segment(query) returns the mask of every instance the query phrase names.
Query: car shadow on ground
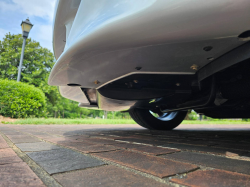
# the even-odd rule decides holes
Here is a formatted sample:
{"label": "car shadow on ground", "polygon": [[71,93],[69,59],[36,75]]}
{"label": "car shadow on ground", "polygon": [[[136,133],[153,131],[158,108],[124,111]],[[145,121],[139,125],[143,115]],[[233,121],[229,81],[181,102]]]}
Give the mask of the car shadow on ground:
{"label": "car shadow on ground", "polygon": [[107,139],[113,141],[113,143],[103,141],[103,144],[111,144],[128,143],[145,145],[163,147],[167,147],[179,149],[183,151],[188,151],[193,152],[213,154],[214,155],[232,157],[250,160],[250,129],[233,130],[227,129],[198,130],[192,129],[178,129],[171,131],[159,131],[143,129],[118,129],[96,128],[92,128],[94,129],[89,129],[70,131],[64,133],[63,136],[75,136],[79,137],[84,136],[89,136],[90,140],[99,139]]}

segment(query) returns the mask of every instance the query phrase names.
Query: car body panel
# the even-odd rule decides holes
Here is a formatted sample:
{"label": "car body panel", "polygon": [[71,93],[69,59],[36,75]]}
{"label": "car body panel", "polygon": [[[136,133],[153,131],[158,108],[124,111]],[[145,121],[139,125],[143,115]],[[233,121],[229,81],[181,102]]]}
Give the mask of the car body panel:
{"label": "car body panel", "polygon": [[60,86],[59,89],[59,91],[62,96],[77,102],[82,103],[89,104],[89,102],[87,98],[83,93],[81,89],[82,88],[76,87]]}
{"label": "car body panel", "polygon": [[[78,6],[70,6],[77,4],[76,0],[59,0],[54,25],[54,50],[57,61],[50,75],[49,80],[49,85],[66,86],[69,84],[77,84],[84,88],[91,88],[98,89],[107,84],[122,77],[137,73],[144,74],[195,74],[197,69],[190,68],[195,64],[198,69],[202,67],[231,50],[245,43],[245,42],[238,39],[238,35],[249,29],[250,17],[250,2],[247,0],[213,0],[209,1],[185,0],[178,0],[174,1],[170,0],[100,0],[96,1],[92,0],[82,0]],[[212,46],[212,50],[208,51],[203,50],[208,46]],[[138,66],[141,70],[135,70]]]}

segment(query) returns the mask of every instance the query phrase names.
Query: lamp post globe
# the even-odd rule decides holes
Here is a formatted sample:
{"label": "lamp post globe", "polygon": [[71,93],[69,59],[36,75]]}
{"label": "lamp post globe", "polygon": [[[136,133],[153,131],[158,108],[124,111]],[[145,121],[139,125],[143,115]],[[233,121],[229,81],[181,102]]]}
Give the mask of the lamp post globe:
{"label": "lamp post globe", "polygon": [[26,43],[26,38],[27,40],[30,31],[33,26],[33,23],[32,25],[28,18],[24,21],[23,20],[21,24],[22,30],[23,42],[21,56],[19,65],[18,72],[17,82],[19,82],[21,77],[21,71],[23,60],[24,55],[24,51]]}
{"label": "lamp post globe", "polygon": [[23,33],[23,37],[26,37],[27,38],[30,31],[33,26],[33,23],[32,25],[28,18],[24,21],[22,21],[21,25]]}

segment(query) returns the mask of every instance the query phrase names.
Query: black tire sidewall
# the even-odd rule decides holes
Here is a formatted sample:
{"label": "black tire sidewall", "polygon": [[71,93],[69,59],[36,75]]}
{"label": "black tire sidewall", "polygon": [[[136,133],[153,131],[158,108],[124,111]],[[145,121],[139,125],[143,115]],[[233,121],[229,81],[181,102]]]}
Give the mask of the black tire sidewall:
{"label": "black tire sidewall", "polygon": [[149,110],[136,108],[130,111],[130,113],[131,117],[140,125],[146,128],[153,130],[171,130],[175,128],[183,121],[187,114],[187,111],[179,111],[175,117],[171,120],[167,121],[163,121],[158,119],[151,114]]}

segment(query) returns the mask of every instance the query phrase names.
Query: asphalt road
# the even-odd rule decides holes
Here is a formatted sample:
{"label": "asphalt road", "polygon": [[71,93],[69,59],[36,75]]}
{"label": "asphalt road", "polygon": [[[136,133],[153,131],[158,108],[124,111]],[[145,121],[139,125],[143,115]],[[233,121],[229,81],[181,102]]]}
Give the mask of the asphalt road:
{"label": "asphalt road", "polygon": [[170,186],[184,186],[229,187],[233,186],[237,187],[250,186],[250,125],[180,125],[175,131],[150,131],[142,128],[137,125],[2,125],[0,127],[0,186],[32,186],[36,187],[41,186],[67,186],[71,187],[78,186],[100,186],[105,187],[136,186],[155,186],[159,187]]}

